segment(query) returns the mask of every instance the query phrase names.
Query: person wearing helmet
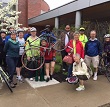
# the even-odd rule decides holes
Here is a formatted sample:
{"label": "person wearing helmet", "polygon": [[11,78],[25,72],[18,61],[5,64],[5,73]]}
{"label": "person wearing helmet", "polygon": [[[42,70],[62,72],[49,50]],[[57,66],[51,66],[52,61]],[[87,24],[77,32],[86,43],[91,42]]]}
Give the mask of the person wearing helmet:
{"label": "person wearing helmet", "polygon": [[82,27],[79,29],[80,33],[79,40],[82,42],[83,46],[84,48],[85,46],[85,45],[88,40],[87,36],[83,33],[85,33],[85,28]]}
{"label": "person wearing helmet", "polygon": [[[28,62],[30,62],[34,54],[34,57],[36,57],[40,55],[40,50],[35,50],[31,49],[33,50],[29,50],[27,49],[32,48],[39,47],[40,45],[40,39],[37,35],[37,29],[35,27],[31,27],[30,32],[31,30],[31,36],[28,37],[26,41],[27,42],[25,48],[25,50],[28,50],[26,53]],[[30,81],[33,81],[34,79],[35,76],[36,78],[36,71],[32,71],[28,70],[28,77]],[[27,65],[29,68],[32,67],[30,64],[27,64]]]}
{"label": "person wearing helmet", "polygon": [[110,34],[106,34],[104,37],[104,54],[105,52],[108,57],[107,58],[107,63],[110,63]]}
{"label": "person wearing helmet", "polygon": [[20,28],[20,29],[17,30],[18,37],[16,38],[19,43],[20,50],[19,51],[19,57],[16,69],[17,75],[17,77],[18,81],[22,82],[22,79],[20,74],[22,66],[21,58],[24,51],[25,46],[24,48],[25,44],[25,39],[23,38],[24,36],[24,30]]}
{"label": "person wearing helmet", "polygon": [[44,55],[45,59],[45,68],[47,79],[46,77],[46,82],[49,82],[49,80],[52,80],[54,70],[55,66],[55,53],[56,53],[54,49],[50,50],[47,50],[45,49],[49,47],[49,44],[46,38],[42,37],[44,38],[41,38],[41,44],[42,48],[41,49],[40,48],[41,52],[45,52],[45,57]]}
{"label": "person wearing helmet", "polygon": [[5,31],[1,31],[0,34],[0,66],[6,67],[7,66],[6,63],[6,54],[3,49],[4,49],[5,42],[6,32]]}

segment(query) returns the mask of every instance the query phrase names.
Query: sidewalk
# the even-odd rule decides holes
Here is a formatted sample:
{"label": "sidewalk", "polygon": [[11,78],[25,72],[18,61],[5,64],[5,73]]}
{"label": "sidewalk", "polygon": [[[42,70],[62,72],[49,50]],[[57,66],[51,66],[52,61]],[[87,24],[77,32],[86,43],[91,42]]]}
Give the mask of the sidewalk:
{"label": "sidewalk", "polygon": [[4,90],[0,90],[0,107],[97,107],[103,105],[107,103],[110,103],[110,84],[104,76],[99,76],[98,81],[93,81],[92,79],[86,82],[86,90],[81,92],[74,91],[77,86],[78,85],[71,85],[67,83],[66,82],[55,85],[45,87],[34,89],[30,87],[27,83],[21,84],[15,89],[13,94],[11,94],[7,88],[8,87],[3,87],[5,88]]}

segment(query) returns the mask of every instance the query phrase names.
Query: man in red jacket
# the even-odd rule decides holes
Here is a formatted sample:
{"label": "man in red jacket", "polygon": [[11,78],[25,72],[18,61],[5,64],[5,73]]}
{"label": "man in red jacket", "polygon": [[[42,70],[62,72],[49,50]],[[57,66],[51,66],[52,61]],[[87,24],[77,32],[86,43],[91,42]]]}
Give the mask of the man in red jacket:
{"label": "man in red jacket", "polygon": [[[71,39],[67,45],[66,51],[72,58],[74,54],[78,53],[81,57],[82,58],[84,59],[84,49],[82,44],[79,40],[79,32],[75,32],[73,35],[74,37],[72,41]],[[68,73],[68,78],[72,76],[72,68],[73,64],[71,64],[70,66],[69,64]]]}

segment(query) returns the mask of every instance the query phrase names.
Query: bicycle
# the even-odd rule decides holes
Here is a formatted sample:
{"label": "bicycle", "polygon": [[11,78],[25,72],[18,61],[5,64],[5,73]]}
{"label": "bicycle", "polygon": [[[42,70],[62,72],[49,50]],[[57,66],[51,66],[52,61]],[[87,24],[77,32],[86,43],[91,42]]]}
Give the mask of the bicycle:
{"label": "bicycle", "polygon": [[98,69],[101,74],[104,75],[105,75],[105,76],[110,83],[110,62],[108,63],[107,59],[110,58],[110,57],[109,57],[105,54],[103,55],[102,56],[99,61],[99,65]]}
{"label": "bicycle", "polygon": [[[60,52],[64,50],[65,50],[66,46],[63,48],[61,46],[61,36],[60,35],[58,36],[57,34],[57,37],[53,36],[51,35],[53,34],[41,34],[39,37],[31,42],[27,41],[30,47],[29,49],[25,50],[22,56],[22,63],[25,69],[26,67],[27,70],[34,71],[39,70],[44,64],[45,60],[44,55],[45,57],[45,52],[41,52],[40,50],[41,48],[45,48],[45,50],[48,50],[48,53],[53,49],[58,52]],[[40,37],[40,39],[43,38],[47,38],[47,39],[49,46],[47,47],[46,48],[40,45],[41,46],[34,46],[32,44],[33,42],[39,40]],[[32,56],[30,60],[32,67],[31,65],[32,68],[27,67],[27,64],[30,62],[27,60],[27,56],[26,53],[29,52],[30,51]],[[37,54],[39,55],[35,56],[32,51],[35,50],[39,53]],[[32,46],[33,46],[34,47],[33,49]]]}
{"label": "bicycle", "polygon": [[10,86],[9,81],[9,77],[3,70],[1,66],[0,69],[0,78],[2,83],[5,82],[10,91],[13,93],[13,91],[11,87]]}

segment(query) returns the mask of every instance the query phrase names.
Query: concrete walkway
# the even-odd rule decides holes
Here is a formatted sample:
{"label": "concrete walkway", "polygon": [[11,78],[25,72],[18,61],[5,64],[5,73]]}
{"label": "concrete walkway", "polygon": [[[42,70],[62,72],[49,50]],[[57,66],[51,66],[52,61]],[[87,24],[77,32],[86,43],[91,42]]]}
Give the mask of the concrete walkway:
{"label": "concrete walkway", "polygon": [[35,89],[31,88],[27,83],[18,84],[20,85],[18,86],[14,89],[14,93],[12,95],[9,91],[5,85],[1,91],[0,89],[0,107],[97,107],[103,105],[107,103],[110,103],[110,84],[104,76],[99,76],[98,81],[93,81],[92,79],[88,81],[85,83],[86,89],[85,91],[79,92],[75,91],[75,87],[76,89],[77,85],[71,85],[65,82],[66,83],[62,83],[55,85],[49,86]]}

